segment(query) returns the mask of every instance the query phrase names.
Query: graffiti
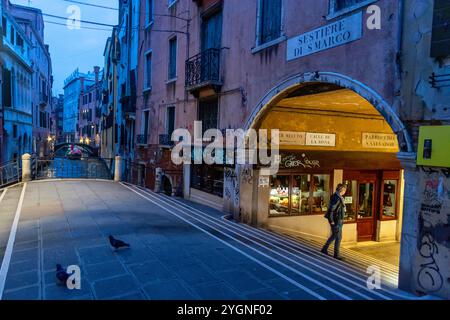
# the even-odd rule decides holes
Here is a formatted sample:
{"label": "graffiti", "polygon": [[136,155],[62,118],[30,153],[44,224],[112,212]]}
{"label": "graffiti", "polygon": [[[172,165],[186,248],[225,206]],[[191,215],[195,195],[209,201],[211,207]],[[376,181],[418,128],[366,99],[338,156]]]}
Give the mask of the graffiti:
{"label": "graffiti", "polygon": [[438,248],[435,241],[433,237],[430,233],[425,233],[422,237],[419,252],[421,257],[425,259],[427,262],[421,264],[417,279],[419,286],[427,292],[429,293],[438,291],[442,288],[443,284],[443,278],[441,274],[438,266],[436,262],[435,257],[439,252]]}
{"label": "graffiti", "polygon": [[234,206],[238,207],[240,198],[240,193],[238,181],[235,170],[230,168],[225,168],[225,187],[224,194],[226,199],[233,201]]}
{"label": "graffiti", "polygon": [[424,173],[422,183],[422,200],[420,204],[417,247],[419,255],[417,263],[417,281],[418,289],[425,293],[434,293],[443,289],[446,270],[441,268],[443,262],[445,266],[445,252],[450,246],[450,226],[448,223],[450,216],[446,213],[448,206],[446,203],[450,194],[445,175],[440,175],[439,171],[432,168],[421,168]]}
{"label": "graffiti", "polygon": [[243,183],[250,184],[252,184],[253,180],[252,169],[248,167],[244,168],[242,170],[241,178]]}

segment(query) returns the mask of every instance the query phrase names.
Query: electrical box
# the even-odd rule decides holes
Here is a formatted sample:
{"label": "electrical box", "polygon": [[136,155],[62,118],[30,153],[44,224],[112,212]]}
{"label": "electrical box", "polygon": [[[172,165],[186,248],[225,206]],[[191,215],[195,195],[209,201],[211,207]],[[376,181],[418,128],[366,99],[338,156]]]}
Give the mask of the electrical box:
{"label": "electrical box", "polygon": [[417,165],[450,168],[450,126],[421,126],[419,129],[419,137],[417,155]]}

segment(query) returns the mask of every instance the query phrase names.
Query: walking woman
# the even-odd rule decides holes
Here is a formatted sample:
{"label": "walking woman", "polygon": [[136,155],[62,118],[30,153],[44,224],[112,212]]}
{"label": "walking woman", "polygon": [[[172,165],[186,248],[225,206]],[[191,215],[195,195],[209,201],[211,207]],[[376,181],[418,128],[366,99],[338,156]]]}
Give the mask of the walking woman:
{"label": "walking woman", "polygon": [[328,255],[328,249],[331,243],[334,241],[334,258],[339,260],[343,260],[339,253],[341,238],[342,240],[342,233],[343,223],[345,211],[345,205],[343,196],[346,193],[347,187],[345,184],[338,184],[336,191],[332,196],[330,202],[325,218],[327,218],[331,228],[331,235],[323,247],[321,252]]}

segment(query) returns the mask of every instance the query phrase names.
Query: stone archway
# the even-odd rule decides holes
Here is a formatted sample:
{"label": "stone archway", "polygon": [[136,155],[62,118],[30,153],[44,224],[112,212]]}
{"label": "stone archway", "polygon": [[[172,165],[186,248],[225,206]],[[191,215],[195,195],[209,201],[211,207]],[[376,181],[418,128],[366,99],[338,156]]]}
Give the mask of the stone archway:
{"label": "stone archway", "polygon": [[290,92],[304,85],[315,83],[331,84],[352,90],[371,103],[374,108],[383,116],[392,129],[397,135],[399,143],[400,151],[412,153],[414,149],[411,138],[406,128],[395,111],[389,103],[385,100],[375,91],[366,85],[359,81],[338,73],[332,72],[316,72],[312,73],[304,73],[293,76],[283,81],[269,91],[260,101],[253,110],[245,125],[245,130],[255,127],[255,125],[271,106],[278,101],[284,98]]}

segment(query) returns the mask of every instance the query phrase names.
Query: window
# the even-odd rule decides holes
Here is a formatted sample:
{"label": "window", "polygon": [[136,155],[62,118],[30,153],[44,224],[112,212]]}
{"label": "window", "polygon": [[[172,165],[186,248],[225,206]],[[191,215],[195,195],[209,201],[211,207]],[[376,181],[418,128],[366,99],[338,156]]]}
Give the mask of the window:
{"label": "window", "polygon": [[2,17],[2,33],[5,38],[7,35],[7,21],[5,17]]}
{"label": "window", "polygon": [[209,129],[216,129],[218,126],[218,99],[216,98],[211,100],[203,100],[199,102],[198,120],[202,122],[202,134]]}
{"label": "window", "polygon": [[146,3],[147,3],[146,10],[146,25],[148,26],[153,22],[154,2],[153,0],[147,0]]}
{"label": "window", "polygon": [[144,124],[142,128],[143,128],[143,135],[144,133],[145,137],[147,137],[149,130],[149,111],[147,110],[148,111],[144,111],[144,118],[143,122]]}
{"label": "window", "polygon": [[450,29],[448,26],[448,22],[450,19],[450,5],[449,1],[445,0],[435,0],[434,5],[433,25],[432,34],[431,53],[431,57],[436,58],[444,58],[450,55]]}
{"label": "window", "polygon": [[281,32],[282,4],[282,0],[260,0],[259,5],[259,14],[257,30],[257,45],[262,45],[277,39],[281,37]]}
{"label": "window", "polygon": [[15,32],[14,27],[11,26],[10,31],[10,39],[11,37],[10,41],[13,46],[15,43]]}
{"label": "window", "polygon": [[358,207],[359,207],[358,214],[358,219],[368,218],[372,218],[373,216],[373,205],[374,187],[374,183],[372,182],[367,182],[363,183],[360,183],[359,185],[358,200],[359,198]]}
{"label": "window", "polygon": [[344,217],[344,221],[347,222],[352,222],[356,221],[357,207],[358,203],[357,202],[358,200],[357,195],[358,185],[358,181],[356,180],[346,181],[347,188],[346,193],[344,196],[344,200],[346,207],[346,211]]}
{"label": "window", "polygon": [[175,107],[171,106],[173,107],[168,107],[167,110],[166,128],[166,132],[169,136],[170,137],[175,129]]}
{"label": "window", "polygon": [[224,170],[223,166],[213,165],[204,165],[193,164],[191,167],[191,187],[195,189],[215,195],[219,197],[223,197],[223,188],[224,174]]}
{"label": "window", "polygon": [[382,219],[395,219],[396,217],[397,200],[398,180],[383,180],[382,209]]}
{"label": "window", "polygon": [[151,89],[152,85],[152,53],[150,52],[146,54],[146,60],[145,79],[145,89]]}
{"label": "window", "polygon": [[271,216],[282,215],[289,215],[290,210],[289,207],[290,181],[290,176],[286,175],[278,175],[272,177],[270,187],[271,187],[269,205],[269,213]]}
{"label": "window", "polygon": [[331,19],[343,14],[350,12],[377,1],[378,0],[330,0],[329,5],[329,14],[326,18]]}
{"label": "window", "polygon": [[2,68],[2,78],[3,80],[1,86],[2,84],[2,103],[4,107],[12,107],[12,75],[10,70],[4,68],[3,70]]}
{"label": "window", "polygon": [[359,3],[365,2],[368,0],[336,0],[334,4],[335,8],[334,7],[334,11],[340,11],[347,8],[351,7]]}
{"label": "window", "polygon": [[328,174],[280,174],[271,177],[269,205],[269,216],[323,214],[327,211],[331,194],[330,195],[331,176]]}
{"label": "window", "polygon": [[168,6],[169,8],[174,5],[177,1],[178,0],[168,0]]}
{"label": "window", "polygon": [[17,138],[18,135],[17,126],[15,123],[13,126],[13,138]]}
{"label": "window", "polygon": [[92,101],[92,93],[89,93],[89,103],[93,102]]}
{"label": "window", "polygon": [[23,50],[24,42],[22,38],[19,34],[18,32],[16,35],[17,42],[17,46],[21,47]]}
{"label": "window", "polygon": [[169,39],[169,61],[168,76],[168,80],[172,80],[176,78],[176,71],[177,73],[176,66],[177,44],[177,39],[176,37]]}

